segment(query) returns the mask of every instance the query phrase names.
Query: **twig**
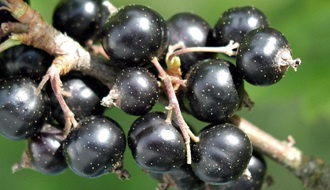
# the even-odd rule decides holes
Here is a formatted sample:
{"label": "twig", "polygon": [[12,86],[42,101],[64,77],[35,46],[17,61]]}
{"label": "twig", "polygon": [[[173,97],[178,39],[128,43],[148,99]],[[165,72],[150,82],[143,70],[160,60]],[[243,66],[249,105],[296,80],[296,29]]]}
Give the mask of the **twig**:
{"label": "twig", "polygon": [[244,119],[236,115],[230,119],[230,122],[236,125],[246,133],[250,139],[254,147],[260,151],[264,154],[278,163],[284,166],[289,170],[297,177],[302,181],[305,187],[311,188],[319,190],[330,190],[330,173],[328,168],[324,161],[320,159],[311,157],[305,154],[300,150],[298,148],[294,147],[292,143],[284,142],[280,141],[269,134],[263,131],[251,123]]}

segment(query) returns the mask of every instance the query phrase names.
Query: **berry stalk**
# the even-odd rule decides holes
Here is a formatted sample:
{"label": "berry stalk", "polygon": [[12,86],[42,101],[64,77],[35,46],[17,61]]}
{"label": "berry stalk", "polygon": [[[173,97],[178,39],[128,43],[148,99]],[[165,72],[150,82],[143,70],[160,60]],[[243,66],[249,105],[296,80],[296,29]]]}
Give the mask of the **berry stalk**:
{"label": "berry stalk", "polygon": [[217,53],[221,53],[230,56],[234,56],[238,53],[235,50],[239,48],[239,43],[235,43],[232,41],[231,40],[227,46],[215,47],[184,47],[180,49],[173,52],[173,53],[168,56],[168,60],[172,60],[173,58],[178,56],[182,54],[196,52],[206,52]]}
{"label": "berry stalk", "polygon": [[164,70],[158,61],[155,57],[152,61],[152,62],[157,69],[159,73],[159,77],[163,82],[166,89],[167,95],[168,95],[169,105],[168,107],[174,111],[181,131],[184,139],[185,140],[187,155],[187,163],[191,165],[191,154],[190,141],[190,137],[193,141],[198,142],[199,138],[194,135],[189,128],[182,115],[178,100],[177,99],[172,83],[171,78]]}

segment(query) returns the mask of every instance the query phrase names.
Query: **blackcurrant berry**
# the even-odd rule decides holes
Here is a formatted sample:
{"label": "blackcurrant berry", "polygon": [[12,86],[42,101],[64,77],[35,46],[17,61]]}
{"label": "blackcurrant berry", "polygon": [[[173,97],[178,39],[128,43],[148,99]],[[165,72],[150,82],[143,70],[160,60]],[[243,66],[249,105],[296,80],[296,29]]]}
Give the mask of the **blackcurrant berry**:
{"label": "blackcurrant berry", "polygon": [[3,52],[0,58],[0,78],[4,78],[12,76],[18,76],[18,75],[35,79],[40,79],[46,73],[47,69],[52,63],[53,57],[47,53],[41,50],[34,48],[30,46],[20,45],[21,46],[16,46],[7,50]]}
{"label": "blackcurrant berry", "polygon": [[[92,115],[98,115],[103,113],[104,107],[99,104],[101,100],[108,92],[108,88],[103,85],[96,79],[88,76],[84,76],[79,73],[71,73],[66,75],[61,78],[62,82],[62,87],[64,91],[71,93],[72,95],[64,98],[67,104],[71,111],[75,114],[75,118],[78,120],[84,119],[86,117]],[[50,96],[51,100],[52,110],[52,115],[61,125],[65,125],[65,120],[63,112],[60,106],[56,97],[50,88],[49,91]]]}
{"label": "blackcurrant berry", "polygon": [[117,169],[122,166],[123,155],[126,143],[124,133],[120,126],[114,120],[101,116],[91,116],[79,122],[78,126],[71,131],[63,144],[64,148],[64,152],[68,165],[72,170],[76,174],[83,177],[98,177],[109,172],[113,172]]}
{"label": "blackcurrant berry", "polygon": [[201,61],[192,67],[188,75],[185,93],[184,104],[197,119],[207,122],[215,123],[219,123],[224,121],[234,114],[240,107],[245,93],[243,80],[241,76],[234,65],[224,60],[209,59]]}
{"label": "blackcurrant berry", "polygon": [[246,176],[242,176],[238,179],[237,180],[227,184],[223,185],[214,186],[213,185],[212,190],[235,190],[239,189],[250,190],[261,190],[266,173],[266,163],[263,157],[258,153],[254,151],[252,156],[248,165],[248,169],[251,175],[251,177],[249,180]]}
{"label": "blackcurrant berry", "polygon": [[192,168],[195,174],[203,181],[210,184],[220,184],[229,182],[238,179],[243,173],[247,167],[252,155],[252,146],[250,140],[244,132],[235,126],[225,123],[226,124],[211,125],[203,129],[199,134],[200,142],[193,145],[192,152]]}
{"label": "blackcurrant berry", "polygon": [[27,153],[31,160],[32,166],[38,171],[45,174],[52,174],[50,175],[58,174],[64,171],[67,167],[64,155],[63,154],[62,143],[65,137],[64,137],[63,133],[54,127],[50,125],[44,125],[43,130],[30,138],[28,141],[27,149]]}
{"label": "blackcurrant berry", "polygon": [[199,179],[194,173],[192,170],[191,166],[187,164],[184,164],[179,170],[175,170],[168,173],[169,177],[173,180],[177,189],[182,190],[191,190],[202,189],[203,185],[204,187],[204,182]]}
{"label": "blackcurrant berry", "polygon": [[170,123],[166,122],[166,115],[163,113],[156,112],[154,113],[149,113],[135,120],[130,129],[128,135],[128,144],[132,152],[133,157],[140,167],[148,171],[155,172],[167,172],[176,169],[180,168],[185,162],[186,155],[185,152],[185,146],[183,138],[181,134],[177,129],[174,122]]}
{"label": "blackcurrant berry", "polygon": [[236,60],[237,67],[241,72],[245,80],[250,83],[256,85],[270,85],[276,83],[283,77],[289,66],[293,67],[296,70],[298,66],[302,62],[298,59],[292,60],[291,50],[287,40],[284,35],[275,29],[267,27],[262,27],[247,33],[243,39],[239,48]]}
{"label": "blackcurrant berry", "polygon": [[[199,179],[193,172],[190,165],[186,164],[185,164],[179,169],[175,170],[165,173],[159,173],[148,171],[146,171],[147,174],[153,178],[160,182],[157,189],[161,190],[164,189],[171,188],[181,190],[203,190],[205,189],[204,182]],[[165,187],[167,188],[162,188]]]}
{"label": "blackcurrant berry", "polygon": [[159,89],[158,84],[156,79],[146,68],[138,67],[124,69],[119,75],[115,83],[110,92],[110,99],[106,98],[109,104],[113,104],[121,109],[125,112],[132,115],[141,115],[145,114],[151,110],[158,100]]}
{"label": "blackcurrant berry", "polygon": [[50,109],[48,97],[44,94],[42,92],[38,95],[35,93],[37,86],[35,82],[28,78],[22,78],[16,77],[14,78],[0,79],[0,133],[4,136],[10,139],[15,140],[20,140],[25,139],[30,137],[36,133],[40,130],[47,116],[50,112]]}
{"label": "blackcurrant berry", "polygon": [[232,8],[224,12],[215,25],[213,30],[213,34],[215,42],[215,45],[224,46],[228,44],[232,40],[239,43],[241,42],[245,34],[250,31],[260,27],[269,25],[265,15],[259,10],[254,7],[248,6],[238,7]]}
{"label": "blackcurrant berry", "polygon": [[[197,15],[192,13],[179,13],[174,15],[169,19],[167,21],[169,32],[169,45],[174,45],[182,41],[185,47],[196,47],[201,46],[199,47],[207,46],[208,39],[208,35],[209,35],[211,31],[211,27],[209,25],[204,19]],[[181,63],[181,69],[183,73],[187,73],[190,67],[198,61],[210,57],[210,53],[199,52],[194,53],[187,53],[179,56]]]}
{"label": "blackcurrant berry", "polygon": [[118,10],[118,12],[110,16],[104,27],[102,43],[105,51],[112,61],[129,65],[139,65],[149,63],[152,58],[160,56],[167,46],[168,36],[166,21],[155,11],[147,7],[140,5],[128,5]]}
{"label": "blackcurrant berry", "polygon": [[106,7],[102,5],[103,0],[61,0],[56,7],[53,14],[53,26],[62,32],[64,32],[69,36],[76,40],[82,44],[86,42],[87,40],[92,38],[100,31],[104,24],[105,19],[103,18],[109,15],[109,11]]}

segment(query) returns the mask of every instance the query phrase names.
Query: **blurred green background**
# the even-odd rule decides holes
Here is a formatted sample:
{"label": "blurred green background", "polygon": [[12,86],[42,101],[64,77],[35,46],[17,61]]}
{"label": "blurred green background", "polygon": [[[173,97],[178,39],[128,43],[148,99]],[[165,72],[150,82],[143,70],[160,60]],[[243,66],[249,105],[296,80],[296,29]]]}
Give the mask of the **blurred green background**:
{"label": "blurred green background", "polygon": [[[246,84],[246,89],[256,105],[252,111],[241,110],[239,115],[243,116],[277,138],[285,140],[289,134],[296,139],[296,146],[303,150],[306,154],[321,158],[330,164],[330,97],[330,64],[329,58],[330,52],[330,1],[324,0],[309,1],[305,0],[282,0],[272,1],[244,0],[169,0],[165,1],[157,0],[112,0],[113,4],[119,7],[133,3],[147,5],[160,12],[166,19],[176,13],[186,11],[196,13],[205,18],[212,27],[224,10],[235,6],[254,5],[265,13],[271,25],[283,33],[291,44],[294,57],[300,57],[303,63],[296,73],[291,69],[278,84],[268,87],[257,87]],[[107,189],[111,190],[122,189],[129,189],[144,190],[155,189],[156,181],[143,174],[133,160],[128,148],[125,155],[125,164],[132,176],[129,181],[120,181],[115,175],[111,174],[95,179],[87,179],[76,176],[69,170],[58,176],[47,176],[31,170],[26,170],[11,174],[11,166],[18,161],[25,146],[25,142],[12,142],[0,136],[1,157],[0,162],[0,189],[23,190],[45,189],[49,190],[90,189]],[[304,189],[302,183],[283,167],[268,159],[268,175],[272,176],[275,182],[272,186],[266,189],[275,190],[287,189],[294,190]],[[52,12],[58,0],[43,1],[39,0],[31,0],[32,7],[39,11],[46,20],[51,22]],[[108,114],[116,117],[118,121],[126,131],[135,117],[128,116],[113,108]],[[155,109],[164,110],[163,106],[159,106]]]}

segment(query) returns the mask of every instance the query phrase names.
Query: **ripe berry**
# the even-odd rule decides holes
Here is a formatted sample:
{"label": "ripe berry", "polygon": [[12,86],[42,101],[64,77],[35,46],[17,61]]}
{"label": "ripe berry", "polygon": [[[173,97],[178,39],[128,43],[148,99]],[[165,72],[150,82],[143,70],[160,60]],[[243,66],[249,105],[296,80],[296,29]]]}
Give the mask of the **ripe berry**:
{"label": "ripe berry", "polygon": [[47,69],[52,63],[53,57],[47,53],[39,49],[34,48],[30,46],[20,45],[11,48],[3,52],[0,58],[0,78],[4,78],[12,76],[18,76],[18,75],[35,79],[41,79],[44,74],[46,73]]}
{"label": "ripe berry", "polygon": [[254,7],[248,6],[243,7],[238,7],[232,8],[224,12],[217,22],[214,27],[213,34],[215,42],[215,45],[224,46],[228,44],[230,40],[240,43],[246,33],[250,31],[260,27],[269,25],[265,15],[259,10]]}
{"label": "ripe berry", "polygon": [[244,94],[244,87],[243,80],[241,76],[234,65],[224,60],[209,59],[201,61],[192,67],[192,68],[188,74],[187,82],[186,86],[184,103],[191,113],[194,116],[198,119],[206,122],[219,123],[224,121],[234,114],[240,107]]}
{"label": "ripe berry", "polygon": [[174,122],[170,123],[166,122],[166,114],[157,112],[155,113],[149,113],[135,120],[130,129],[128,135],[128,144],[132,152],[133,157],[140,167],[148,171],[155,172],[167,172],[181,167],[185,161],[186,156],[185,151],[185,146],[183,138],[181,134],[177,129]]}
{"label": "ripe berry", "polygon": [[149,63],[152,58],[160,56],[167,46],[168,37],[166,21],[155,11],[147,7],[140,5],[128,5],[118,10],[118,12],[113,15],[111,15],[104,27],[102,44],[105,51],[112,61],[123,64],[132,65],[139,65]]}
{"label": "ripe berry", "polygon": [[251,175],[251,179],[249,179],[245,176],[242,176],[238,179],[237,180],[227,184],[223,185],[214,186],[213,185],[212,190],[235,190],[239,189],[250,190],[261,190],[266,173],[266,164],[264,158],[258,153],[254,151],[252,156],[248,165],[248,169]]}
{"label": "ripe berry", "polygon": [[145,114],[150,111],[157,102],[159,98],[159,89],[158,84],[156,79],[147,69],[139,67],[134,67],[132,68],[127,68],[122,71],[117,78],[115,83],[110,92],[111,96],[109,101],[121,109],[125,112],[132,115],[141,115]]}
{"label": "ripe berry", "polygon": [[106,7],[102,5],[103,0],[61,0],[56,7],[53,14],[53,26],[57,29],[65,33],[82,44],[96,35],[100,31],[104,24],[105,20],[105,15],[109,15],[109,11]]}
{"label": "ripe berry", "polygon": [[244,132],[235,126],[225,123],[226,124],[211,125],[203,129],[199,134],[200,142],[193,145],[192,152],[192,168],[195,174],[203,181],[210,184],[220,184],[229,182],[238,179],[243,173],[247,167],[252,154],[252,146],[250,141]]}
{"label": "ripe berry", "polygon": [[249,32],[245,35],[239,48],[238,53],[236,60],[237,67],[241,72],[245,80],[250,83],[256,85],[270,85],[276,83],[283,77],[289,66],[293,67],[296,71],[301,62],[299,59],[292,60],[291,49],[286,39],[283,34],[276,30],[272,28],[266,27],[262,27]]}
{"label": "ripe berry", "polygon": [[[208,23],[204,19],[197,15],[192,13],[178,13],[167,20],[167,23],[169,31],[169,45],[174,45],[180,42],[184,43],[185,47],[198,47],[198,46],[202,47],[207,46],[208,38],[211,29]],[[211,55],[209,53],[199,52],[194,53],[187,53],[179,56],[181,63],[181,69],[183,73],[187,73],[191,66],[197,62],[197,61],[205,59]]]}
{"label": "ripe berry", "polygon": [[119,125],[114,121],[108,118],[101,116],[92,116],[80,121],[77,127],[72,130],[63,144],[64,146],[64,152],[68,165],[72,170],[75,173],[80,176],[89,178],[101,176],[109,172],[113,172],[121,166],[126,143],[124,133]]}
{"label": "ripe berry", "polygon": [[49,125],[48,127],[44,127],[42,131],[31,137],[28,141],[27,149],[27,153],[30,157],[32,166],[38,171],[43,173],[52,175],[62,173],[67,167],[67,165],[63,154],[62,143],[64,139],[63,133],[54,127]]}
{"label": "ripe berry", "polygon": [[[75,119],[79,120],[83,119],[88,116],[102,114],[104,110],[104,107],[100,105],[101,98],[105,96],[108,92],[108,89],[97,80],[94,78],[86,76],[82,76],[80,73],[71,73],[61,78],[62,82],[62,87],[64,91],[71,93],[71,96],[64,98],[67,104],[71,111],[75,114]],[[65,120],[63,112],[54,94],[50,88],[49,90],[51,94],[50,96],[51,100],[52,110],[53,111],[52,115],[61,125],[65,125]]]}
{"label": "ripe berry", "polygon": [[[186,164],[185,164],[179,169],[175,170],[165,173],[159,173],[147,171],[145,172],[150,176],[160,182],[160,184],[159,184],[157,189],[164,189],[169,188],[171,188],[181,190],[201,190],[206,187],[204,187],[204,182],[199,179],[193,172],[190,165]],[[164,186],[167,188],[162,188],[162,186]],[[159,185],[161,185],[161,187],[159,188]]]}
{"label": "ripe berry", "polygon": [[28,78],[22,78],[16,77],[14,78],[0,79],[0,133],[9,139],[14,140],[20,140],[25,139],[30,137],[36,133],[40,130],[47,116],[50,112],[48,97],[41,93],[38,95],[34,93],[37,87],[35,82]]}
{"label": "ripe berry", "polygon": [[199,179],[194,173],[192,170],[190,165],[184,164],[179,170],[175,170],[171,172],[168,173],[169,177],[173,180],[177,189],[182,190],[183,190],[202,189],[204,182]]}

